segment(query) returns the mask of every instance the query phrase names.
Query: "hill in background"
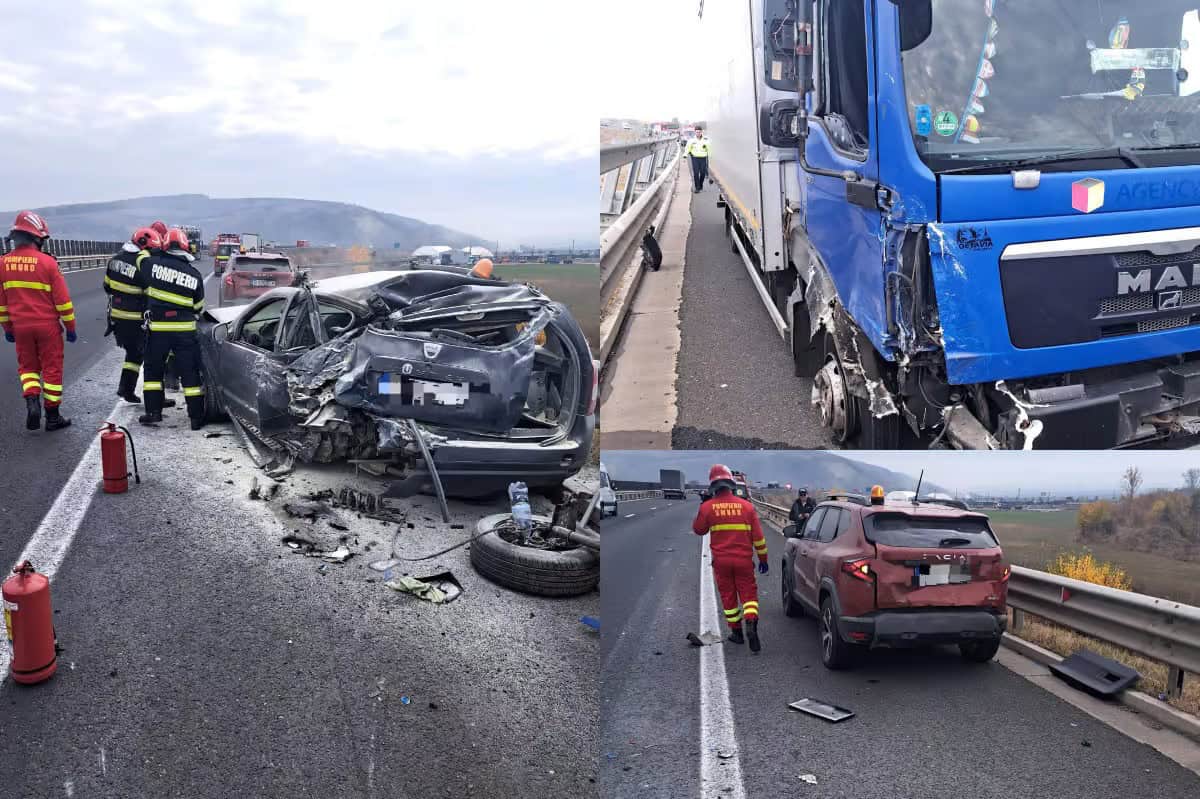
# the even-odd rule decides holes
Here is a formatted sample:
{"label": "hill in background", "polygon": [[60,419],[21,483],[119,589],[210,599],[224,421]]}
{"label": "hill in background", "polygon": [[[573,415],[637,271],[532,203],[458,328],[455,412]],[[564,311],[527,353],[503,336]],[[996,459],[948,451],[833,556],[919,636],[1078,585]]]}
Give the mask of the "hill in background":
{"label": "hill in background", "polygon": [[[124,240],[138,227],[159,218],[171,225],[194,225],[200,227],[207,242],[218,233],[258,233],[265,239],[287,245],[304,238],[314,245],[393,247],[397,242],[402,250],[409,251],[431,244],[459,247],[476,244],[487,246],[489,242],[479,237],[438,225],[345,203],[279,198],[216,199],[200,194],[181,194],[92,203],[53,206],[34,209],[46,219],[55,238],[114,241]],[[0,218],[11,218],[15,211],[0,213]]]}
{"label": "hill in background", "polygon": [[[750,480],[756,483],[778,482],[782,484],[790,483],[795,487],[806,486],[815,491],[819,489],[837,489],[859,492],[869,491],[871,485],[882,485],[886,491],[915,489],[918,475],[904,474],[823,451],[741,451],[716,453],[679,451],[663,452],[623,452],[609,451],[602,454],[613,481],[635,481],[658,482],[661,468],[681,469],[688,481],[706,482],[710,466],[718,461],[732,469],[745,472]],[[927,480],[922,486],[922,495],[930,491],[946,491]]]}

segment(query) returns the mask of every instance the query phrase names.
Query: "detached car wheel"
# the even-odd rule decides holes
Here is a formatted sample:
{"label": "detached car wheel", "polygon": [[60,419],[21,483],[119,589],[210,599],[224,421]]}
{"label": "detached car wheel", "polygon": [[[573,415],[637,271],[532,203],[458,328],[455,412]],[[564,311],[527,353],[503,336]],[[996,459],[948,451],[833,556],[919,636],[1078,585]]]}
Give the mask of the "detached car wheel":
{"label": "detached car wheel", "polygon": [[960,652],[964,659],[972,662],[985,663],[993,659],[997,653],[1001,644],[1000,638],[991,640],[963,642],[959,644]]}
{"label": "detached car wheel", "polygon": [[[573,596],[591,592],[599,586],[600,560],[598,554],[584,547],[557,544],[553,539],[541,543],[537,538],[530,544],[519,544],[510,514],[494,514],[478,521],[476,532],[482,535],[470,544],[470,557],[473,567],[484,577],[500,585],[525,593],[544,596]],[[535,531],[539,527],[548,528],[552,521],[546,516],[533,516]]]}

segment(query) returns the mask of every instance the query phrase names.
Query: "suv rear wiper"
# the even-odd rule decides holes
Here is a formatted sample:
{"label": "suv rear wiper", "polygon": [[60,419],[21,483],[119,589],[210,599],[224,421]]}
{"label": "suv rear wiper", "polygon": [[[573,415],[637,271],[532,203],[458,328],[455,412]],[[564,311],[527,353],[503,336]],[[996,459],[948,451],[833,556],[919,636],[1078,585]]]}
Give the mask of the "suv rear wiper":
{"label": "suv rear wiper", "polygon": [[939,541],[939,547],[951,547],[968,545],[972,543],[970,539],[958,537],[947,537],[949,538],[944,538]]}
{"label": "suv rear wiper", "polygon": [[1143,163],[1131,152],[1131,148],[1118,147],[1114,148],[1097,148],[1049,154],[1023,159],[1016,159],[1008,161],[986,162],[941,171],[937,174],[969,173],[974,171],[999,169],[1004,170],[1016,170],[1044,164],[1094,159],[1114,158],[1123,160],[1127,164],[1135,168],[1142,168]]}

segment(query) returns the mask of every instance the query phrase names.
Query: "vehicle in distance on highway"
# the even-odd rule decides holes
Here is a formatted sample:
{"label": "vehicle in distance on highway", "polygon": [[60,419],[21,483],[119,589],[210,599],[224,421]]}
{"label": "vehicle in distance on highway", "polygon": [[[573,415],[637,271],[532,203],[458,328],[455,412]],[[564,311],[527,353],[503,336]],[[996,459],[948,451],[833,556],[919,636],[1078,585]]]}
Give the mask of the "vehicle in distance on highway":
{"label": "vehicle in distance on highway", "polygon": [[886,503],[862,505],[851,501],[823,501],[800,530],[794,524],[786,527],[782,593],[785,614],[794,617],[807,612],[817,616],[823,664],[832,669],[848,667],[863,649],[878,647],[900,647],[955,643],[967,660],[985,662],[996,655],[1006,624],[1006,602],[1009,567],[986,515],[943,505]]}
{"label": "vehicle in distance on highway", "polygon": [[258,297],[275,288],[290,286],[294,283],[297,271],[287,256],[276,253],[249,252],[243,255],[232,255],[228,262],[228,267],[221,281],[220,300],[222,305],[232,300]]}
{"label": "vehicle in distance on highway", "polygon": [[616,494],[611,484],[611,478],[605,465],[602,461],[600,464],[600,486],[599,505],[602,516],[616,516],[618,512],[618,502]]}
{"label": "vehicle in distance on highway", "polygon": [[309,282],[302,274],[294,286],[273,288],[247,305],[209,309],[199,323],[208,416],[216,420],[227,415],[286,469],[295,462],[351,460],[378,473],[401,478],[388,492],[403,497],[434,486],[422,452],[427,447],[447,494],[478,497],[504,491],[510,482],[523,479],[531,489],[555,490],[588,461],[595,424],[597,370],[582,330],[567,308],[527,285],[469,276],[466,271],[413,269],[348,275]]}
{"label": "vehicle in distance on highway", "polygon": [[664,499],[677,499],[686,500],[685,483],[684,475],[682,471],[673,469],[660,469],[660,483]]}

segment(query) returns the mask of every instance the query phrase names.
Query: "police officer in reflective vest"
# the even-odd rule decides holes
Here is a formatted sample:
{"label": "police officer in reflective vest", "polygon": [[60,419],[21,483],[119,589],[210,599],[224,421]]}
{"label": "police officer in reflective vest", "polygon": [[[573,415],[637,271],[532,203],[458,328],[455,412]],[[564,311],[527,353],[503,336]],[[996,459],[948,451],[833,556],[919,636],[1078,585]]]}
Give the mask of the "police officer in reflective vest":
{"label": "police officer in reflective vest", "polygon": [[697,128],[696,135],[687,146],[686,153],[690,158],[694,185],[694,192],[700,192],[703,188],[704,182],[708,175],[708,159],[710,148],[710,141],[704,138],[703,130]]}
{"label": "police officer in reflective vest", "polygon": [[141,369],[145,348],[144,312],[146,303],[144,278],[140,270],[141,264],[150,256],[149,247],[160,251],[163,243],[157,231],[147,226],[134,232],[130,239],[109,261],[104,278],[104,290],[109,296],[108,327],[106,335],[110,332],[114,334],[117,345],[125,351],[125,359],[121,369],[117,394],[130,403],[141,403],[141,398],[136,395],[135,389]]}
{"label": "police officer in reflective vest", "polygon": [[[751,502],[735,495],[732,472],[725,466],[718,464],[711,468],[709,478],[712,497],[703,503],[693,523],[693,531],[698,535],[709,535],[714,576],[721,599],[725,618],[730,630],[729,641],[740,645],[748,640],[750,651],[759,652],[757,589],[752,554],[757,554],[759,574],[768,573],[768,552],[757,511]],[[743,620],[746,627],[745,637],[742,631]]]}
{"label": "police officer in reflective vest", "polygon": [[186,235],[176,227],[168,232],[163,255],[152,255],[143,261],[141,269],[146,286],[148,333],[143,385],[146,413],[138,418],[142,424],[154,424],[162,421],[163,395],[163,377],[168,356],[174,355],[175,365],[181,380],[192,430],[197,430],[204,426],[203,391],[200,380],[200,355],[195,322],[204,305],[205,294],[202,275],[194,265]]}

